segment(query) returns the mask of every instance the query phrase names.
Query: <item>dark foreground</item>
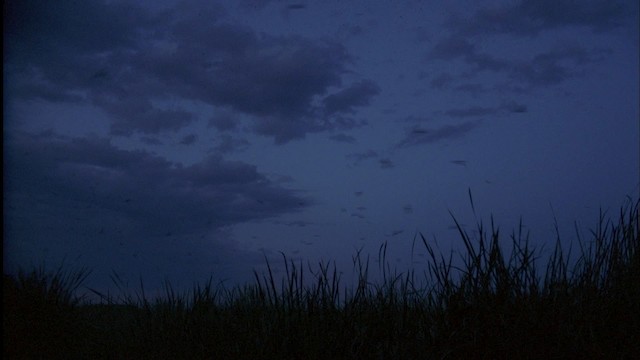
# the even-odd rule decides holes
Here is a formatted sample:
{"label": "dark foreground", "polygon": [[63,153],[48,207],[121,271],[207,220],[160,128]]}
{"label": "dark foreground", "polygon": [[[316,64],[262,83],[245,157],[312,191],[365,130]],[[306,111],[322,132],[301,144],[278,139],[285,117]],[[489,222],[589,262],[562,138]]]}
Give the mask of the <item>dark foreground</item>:
{"label": "dark foreground", "polygon": [[[89,304],[72,295],[88,274],[87,270],[72,271],[39,269],[3,278],[3,354],[9,358],[76,359],[356,359],[565,359],[570,358],[631,359],[640,357],[640,246],[638,206],[636,202],[624,207],[617,220],[611,221],[603,217],[588,239],[581,239],[577,261],[569,261],[567,252],[557,239],[554,255],[544,263],[538,259],[539,252],[529,247],[527,235],[518,230],[503,240],[493,223],[488,231],[478,223],[479,236],[472,238],[459,227],[462,242],[467,250],[462,268],[453,265],[450,256],[440,254],[420,235],[416,240],[424,245],[430,257],[428,269],[418,277],[414,271],[398,274],[385,269],[383,281],[378,285],[368,282],[369,264],[356,254],[353,264],[360,280],[355,287],[344,287],[332,264],[322,264],[313,272],[303,273],[304,266],[289,261],[285,279],[275,279],[270,272],[265,276],[256,275],[255,283],[241,288],[227,289],[209,284],[195,287],[190,293],[178,294],[166,283],[166,298],[151,301],[140,295],[124,295],[117,302],[105,296],[102,304]],[[380,254],[383,261],[386,248],[383,244]]]}

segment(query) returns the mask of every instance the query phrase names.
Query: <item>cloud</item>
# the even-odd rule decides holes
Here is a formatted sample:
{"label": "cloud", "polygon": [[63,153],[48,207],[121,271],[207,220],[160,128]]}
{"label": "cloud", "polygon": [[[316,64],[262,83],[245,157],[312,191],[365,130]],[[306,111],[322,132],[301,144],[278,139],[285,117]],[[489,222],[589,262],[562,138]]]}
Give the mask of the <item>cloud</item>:
{"label": "cloud", "polygon": [[239,5],[246,10],[261,10],[265,7],[272,2],[276,1],[274,0],[240,0]]}
{"label": "cloud", "polygon": [[356,166],[360,164],[360,163],[364,161],[372,158],[376,158],[379,156],[377,152],[373,150],[370,149],[366,151],[359,153],[353,153],[346,155],[347,158],[353,160],[353,165]]}
{"label": "cloud", "polygon": [[449,60],[461,57],[468,57],[476,53],[475,47],[466,37],[458,35],[454,35],[439,41],[431,50],[428,58],[440,60]]}
{"label": "cloud", "polygon": [[330,139],[337,142],[343,142],[351,144],[355,144],[357,141],[354,137],[349,135],[343,134],[337,134],[329,137],[329,139]]}
{"label": "cloud", "polygon": [[185,136],[178,142],[182,145],[190,145],[194,144],[197,140],[198,138],[196,134],[190,134]]}
{"label": "cloud", "polygon": [[420,115],[421,116],[412,115],[410,115],[396,121],[400,122],[417,123],[421,123],[428,122],[432,120],[432,118]]}
{"label": "cloud", "polygon": [[365,29],[363,26],[355,24],[341,24],[338,29],[337,31],[338,37],[343,39],[347,39],[361,35],[365,33]]}
{"label": "cloud", "polygon": [[327,96],[323,100],[325,112],[329,115],[337,113],[354,113],[354,107],[368,105],[372,96],[377,95],[380,91],[379,87],[371,81],[367,80],[364,80],[354,84],[349,87],[338,92],[338,93]]}
{"label": "cloud", "polygon": [[557,50],[552,50],[536,55],[529,63],[514,63],[509,70],[509,77],[518,82],[528,84],[531,86],[544,86],[557,84],[582,74],[584,70],[583,69],[586,64],[598,61],[599,54],[608,52],[600,50],[589,51],[581,47],[576,46]]}
{"label": "cloud", "polygon": [[238,127],[239,119],[230,112],[224,111],[213,116],[209,119],[208,124],[210,127],[214,127],[221,132],[234,130]]}
{"label": "cloud", "polygon": [[454,109],[446,111],[445,114],[451,117],[457,118],[474,117],[479,117],[483,116],[496,114],[499,110],[497,108],[477,107],[467,107],[469,108],[458,109]]}
{"label": "cloud", "polygon": [[214,151],[223,154],[244,151],[249,147],[250,143],[245,139],[239,138],[235,138],[227,134],[222,134],[217,138],[220,143],[213,148]]}
{"label": "cloud", "polygon": [[290,119],[272,116],[270,117],[262,117],[254,123],[252,130],[258,134],[273,137],[275,145],[279,145],[284,144],[295,139],[301,139],[305,137],[307,133],[318,132],[327,130],[327,124],[323,121],[314,121],[310,118],[300,119]]}
{"label": "cloud", "polygon": [[141,142],[148,145],[161,145],[164,143],[156,137],[152,136],[141,136],[140,139]]}
{"label": "cloud", "polygon": [[79,223],[110,228],[123,228],[132,236],[148,236],[169,233],[176,235],[197,234],[224,228],[238,223],[275,217],[303,209],[305,200],[293,191],[278,186],[256,170],[256,167],[242,162],[224,160],[217,156],[211,156],[194,165],[184,166],[143,151],[128,151],[115,148],[108,140],[100,138],[64,138],[51,133],[39,135],[18,134],[5,140],[6,160],[5,169],[10,175],[5,188],[6,222],[18,225],[24,217],[29,219],[30,227],[24,231],[46,237],[49,230],[63,232],[76,219],[84,219]]}
{"label": "cloud", "polygon": [[432,88],[438,89],[440,90],[446,88],[453,81],[453,77],[450,74],[446,73],[442,73],[431,80],[430,84]]}
{"label": "cloud", "polygon": [[[454,109],[447,110],[444,115],[454,118],[482,117],[492,115],[497,115],[505,112],[510,113],[523,113],[527,112],[527,106],[519,103],[513,100],[506,101],[503,101],[501,105],[494,107],[486,107],[476,106]],[[423,132],[425,131],[415,127],[412,132]]]}
{"label": "cloud", "polygon": [[[395,166],[393,162],[390,158],[380,158],[379,154],[375,151],[371,149],[361,153],[354,153],[346,155],[347,159],[351,159],[353,162],[353,166],[358,166],[364,161],[371,159],[378,159],[377,162],[381,169],[389,169]],[[354,195],[359,196],[364,193],[360,191],[356,191]]]}
{"label": "cloud", "polygon": [[528,111],[528,109],[526,105],[518,103],[514,101],[505,101],[501,106],[502,109],[512,113],[524,113]]}
{"label": "cloud", "polygon": [[306,5],[301,3],[296,3],[294,4],[290,4],[285,7],[289,10],[302,10],[306,8]]}
{"label": "cloud", "polygon": [[379,162],[378,160],[381,169],[387,169],[392,168],[395,166],[392,160],[388,158],[382,158],[384,159],[379,159]]}
{"label": "cloud", "polygon": [[455,87],[454,90],[475,95],[481,94],[487,92],[487,90],[484,85],[476,83],[464,83],[466,84],[462,84]]}
{"label": "cloud", "polygon": [[[86,1],[77,7],[55,4],[21,5],[12,10],[6,35],[5,72],[10,100],[43,98],[49,101],[84,101],[102,109],[111,117],[111,134],[126,136],[136,133],[151,134],[182,129],[197,119],[186,104],[194,103],[227,108],[231,113],[247,115],[254,123],[253,130],[257,133],[275,138],[276,143],[283,143],[310,133],[358,125],[356,121],[334,116],[354,113],[356,107],[365,106],[379,90],[373,81],[361,80],[343,88],[342,79],[353,59],[341,44],[327,40],[318,40],[292,36],[273,36],[255,32],[249,28],[224,22],[225,11],[220,6],[194,7],[179,5],[172,9],[153,13],[131,4],[109,3]],[[232,119],[215,117],[209,123],[222,131],[233,129]],[[338,90],[334,94],[328,95],[329,88]]]}
{"label": "cloud", "polygon": [[[142,8],[133,3],[116,2],[108,3],[103,1],[63,2],[58,3],[42,2],[12,1],[4,4],[4,27],[5,55],[11,58],[17,58],[42,63],[52,60],[51,58],[38,58],[38,55],[48,54],[57,58],[62,57],[68,52],[84,55],[89,55],[105,51],[121,50],[134,45],[136,33],[148,30],[155,26],[157,19],[144,12]],[[54,67],[47,70],[57,69]]]}
{"label": "cloud", "polygon": [[309,225],[313,225],[314,223],[312,222],[300,220],[290,221],[283,221],[275,220],[277,221],[273,221],[273,224],[283,225],[291,227],[305,227]]}
{"label": "cloud", "polygon": [[474,121],[465,122],[457,125],[447,125],[434,129],[414,128],[407,132],[406,137],[395,146],[398,148],[404,148],[417,145],[433,143],[444,140],[458,138],[463,136],[471,131],[480,125],[481,121],[476,120]]}
{"label": "cloud", "polygon": [[[502,58],[484,51],[479,47],[494,36],[507,35],[518,37],[532,37],[546,31],[551,31],[571,27],[580,27],[595,32],[609,31],[625,25],[631,14],[637,13],[637,3],[626,1],[589,0],[581,2],[566,0],[523,0],[499,6],[484,7],[469,16],[453,14],[447,21],[448,34],[439,40],[427,54],[427,59],[431,61],[445,61],[460,60],[469,66],[469,70],[456,78],[469,78],[485,71],[506,75],[507,84],[496,84],[495,88],[529,90],[536,87],[555,85],[584,73],[586,65],[598,61],[601,55],[609,50],[589,49],[572,45],[565,45],[560,49],[549,49],[541,51],[529,59],[518,59]],[[431,86],[440,90],[450,85],[455,79],[442,76],[431,79]],[[459,86],[459,90],[476,92],[475,88],[467,88]]]}
{"label": "cloud", "polygon": [[[476,47],[466,36],[457,33],[439,41],[431,50],[428,55],[428,59],[433,60],[442,60],[449,61],[461,58],[467,64],[473,66],[473,71],[477,72],[486,70],[495,71],[502,71],[509,68],[509,64],[507,61],[498,59],[486,54],[479,52]],[[447,74],[443,74],[431,81],[433,86],[443,86],[450,83],[452,80],[451,76]]]}
{"label": "cloud", "polygon": [[[465,79],[475,76],[484,71],[502,74],[507,78],[507,88],[519,88],[523,86],[527,89],[558,84],[582,74],[588,64],[600,61],[603,55],[610,53],[609,49],[597,49],[589,50],[579,46],[569,46],[540,52],[528,60],[520,60],[500,59],[488,54],[480,52],[465,39],[461,39],[459,34],[440,41],[431,51],[427,58],[431,60],[444,60],[449,61],[461,58],[471,69],[469,73],[458,76]],[[432,87],[439,89],[447,88],[455,79],[447,74],[442,74],[431,81]],[[480,85],[463,85],[454,88],[458,90],[475,92],[484,88]],[[460,41],[468,46],[460,46]]]}
{"label": "cloud", "polygon": [[631,7],[630,2],[603,0],[590,0],[577,2],[569,0],[525,0],[516,2],[511,2],[502,7],[484,8],[478,11],[470,17],[453,16],[447,24],[453,30],[466,35],[510,34],[520,36],[533,36],[543,31],[570,26],[578,26],[585,27],[597,32],[607,31],[622,25]]}

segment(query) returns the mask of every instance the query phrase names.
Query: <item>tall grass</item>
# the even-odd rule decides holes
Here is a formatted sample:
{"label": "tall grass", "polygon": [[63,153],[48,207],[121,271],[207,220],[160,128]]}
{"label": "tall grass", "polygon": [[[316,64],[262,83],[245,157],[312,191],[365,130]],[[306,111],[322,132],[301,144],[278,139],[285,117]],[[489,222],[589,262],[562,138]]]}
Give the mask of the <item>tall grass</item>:
{"label": "tall grass", "polygon": [[80,346],[82,319],[76,310],[82,299],[74,296],[75,290],[79,288],[90,272],[86,268],[68,272],[61,266],[55,270],[47,272],[44,264],[29,272],[20,270],[16,276],[3,275],[3,353],[11,358],[30,358],[41,357],[47,354],[73,353]]}
{"label": "tall grass", "polygon": [[[321,262],[314,266],[294,262],[282,254],[285,266],[284,278],[277,279],[268,261],[265,274],[254,272],[256,282],[242,287],[226,288],[211,281],[188,292],[176,292],[167,281],[164,297],[151,300],[145,295],[143,283],[134,295],[124,293],[117,299],[102,294],[102,304],[84,303],[70,296],[86,275],[86,271],[46,274],[41,270],[4,279],[4,354],[14,358],[34,357],[95,358],[278,358],[282,359],[461,358],[634,358],[640,354],[637,336],[640,332],[640,220],[637,201],[622,208],[616,221],[612,221],[603,213],[588,239],[579,238],[577,258],[564,248],[558,236],[551,256],[543,262],[542,252],[532,247],[521,225],[507,237],[508,245],[492,218],[488,228],[479,221],[473,238],[456,222],[464,250],[461,260],[438,252],[421,233],[413,241],[424,246],[429,258],[428,266],[420,273],[415,270],[399,273],[391,269],[386,260],[387,247],[384,243],[378,251],[383,281],[371,281],[369,260],[359,250],[353,257],[356,284],[345,284],[334,262]],[[115,275],[115,284],[123,283]]]}

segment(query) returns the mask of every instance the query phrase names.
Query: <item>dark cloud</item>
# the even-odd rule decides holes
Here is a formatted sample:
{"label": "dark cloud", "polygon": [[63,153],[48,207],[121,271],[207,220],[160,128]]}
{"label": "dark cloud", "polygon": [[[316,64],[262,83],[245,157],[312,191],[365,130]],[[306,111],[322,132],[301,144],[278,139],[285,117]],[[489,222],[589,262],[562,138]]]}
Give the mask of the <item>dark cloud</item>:
{"label": "dark cloud", "polygon": [[433,143],[447,139],[452,139],[461,137],[468,133],[480,125],[481,121],[477,120],[463,123],[456,125],[447,125],[434,129],[414,128],[409,131],[403,140],[396,145],[397,148],[404,148],[416,145]]}
{"label": "dark cloud", "polygon": [[[228,54],[227,59],[214,64],[209,70],[209,75],[205,72],[199,75],[209,80],[205,84],[190,75],[187,79],[195,82],[183,85],[190,87],[190,92],[193,97],[210,103],[227,105],[238,111],[260,116],[279,116],[286,117],[308,115],[309,107],[313,97],[326,91],[327,87],[340,85],[340,76],[348,58],[344,48],[336,44],[326,43],[316,43],[301,39],[287,39],[277,38],[270,41],[260,41],[252,36],[246,48],[239,54]],[[218,49],[201,48],[191,45],[184,45],[195,49],[184,49],[188,52],[198,53],[204,51],[214,56]],[[217,34],[217,29],[212,29],[212,37],[231,36],[233,34]],[[183,43],[193,41],[185,36]],[[163,75],[174,77],[173,74],[163,72]],[[185,59],[175,59],[176,62]]]}
{"label": "dark cloud", "polygon": [[170,232],[175,235],[182,235],[212,231],[243,222],[273,217],[302,209],[303,199],[292,191],[279,187],[257,171],[255,166],[240,162],[226,161],[214,155],[194,165],[183,166],[143,151],[129,151],[117,149],[107,140],[99,138],[61,138],[50,133],[37,136],[18,134],[5,140],[5,173],[10,174],[5,185],[5,221],[18,227],[24,217],[30,219],[30,226],[23,231],[45,237],[49,231],[65,229],[73,225],[74,219],[87,226],[114,228],[123,228],[129,235],[142,237]]}
{"label": "dark cloud", "polygon": [[[487,54],[478,52],[476,45],[472,44],[465,36],[459,34],[455,34],[447,38],[440,40],[429,53],[428,58],[432,60],[442,60],[449,61],[461,58],[464,62],[473,67],[473,71],[477,72],[486,70],[495,71],[502,71],[509,68],[509,63],[503,60],[497,59]],[[436,81],[434,86],[441,86],[449,84],[453,80],[450,76],[443,78],[437,78],[433,80]]]}
{"label": "dark cloud", "polygon": [[253,127],[253,131],[258,134],[273,137],[275,144],[279,145],[284,144],[294,139],[300,139],[305,137],[307,133],[314,132],[318,132],[326,130],[326,124],[321,121],[314,121],[310,119],[305,119],[301,121],[295,121],[297,120],[271,116],[273,117],[263,117],[256,121]]}
{"label": "dark cloud", "polygon": [[247,10],[260,10],[267,6],[269,4],[275,0],[240,0],[238,2],[241,7]]}
{"label": "dark cloud", "polygon": [[[333,115],[353,113],[355,107],[366,105],[379,90],[373,82],[364,80],[342,90],[342,77],[352,59],[342,45],[331,41],[258,34],[248,28],[223,22],[224,11],[219,6],[193,7],[183,5],[153,14],[133,5],[87,1],[76,5],[40,3],[15,6],[5,27],[6,52],[4,58],[7,89],[13,99],[28,99],[41,98],[50,101],[86,101],[103,109],[112,119],[111,130],[113,134],[127,136],[136,132],[150,134],[181,129],[196,120],[184,103],[197,102],[248,115],[255,121],[254,130],[281,143],[315,132],[358,125]],[[233,129],[230,119],[214,117],[211,124],[222,130]],[[337,93],[326,96],[329,88],[338,88]],[[319,108],[314,101],[319,98],[323,106]],[[160,104],[173,103],[169,108]]]}
{"label": "dark cloud", "polygon": [[432,120],[432,118],[424,116],[422,116],[410,115],[405,117],[398,121],[402,122],[417,123],[421,123],[428,122]]}
{"label": "dark cloud", "polygon": [[514,101],[507,101],[503,103],[501,107],[502,109],[512,113],[524,113],[528,111],[528,109],[526,105],[518,103]]}
{"label": "dark cloud", "polygon": [[[263,9],[271,3],[280,4],[287,2],[286,0],[240,0],[238,2],[241,8],[248,10],[258,11]],[[297,10],[299,5],[300,6],[305,4],[298,3],[293,3],[293,10]],[[288,9],[288,4],[284,4],[284,9]]]}
{"label": "dark cloud", "polygon": [[[445,115],[455,118],[462,118],[475,117],[477,118],[492,115],[504,114],[505,112],[510,113],[523,113],[527,112],[527,106],[512,100],[507,101],[503,101],[501,105],[496,107],[483,107],[477,106],[455,109],[451,109],[445,112]],[[413,132],[425,131],[419,128],[418,128],[414,128]]]}
{"label": "dark cloud", "polygon": [[347,158],[353,160],[353,166],[358,165],[362,162],[366,160],[379,157],[378,153],[375,151],[371,149],[361,153],[354,153],[346,155]]}
{"label": "dark cloud", "polygon": [[226,134],[222,134],[222,135],[216,138],[218,144],[213,148],[214,151],[223,154],[244,151],[249,147],[250,143],[246,139],[240,138],[236,138]]}
{"label": "dark cloud", "polygon": [[[428,60],[461,60],[471,68],[460,77],[467,78],[484,71],[504,74],[507,79],[507,84],[494,84],[496,88],[527,90],[537,87],[558,84],[585,72],[585,66],[596,61],[605,51],[565,45],[562,49],[551,49],[540,52],[528,60],[518,60],[502,58],[482,51],[480,46],[494,35],[533,36],[545,31],[569,27],[583,27],[595,32],[608,31],[624,25],[627,21],[639,9],[636,1],[625,1],[591,0],[577,2],[570,0],[523,0],[496,7],[484,7],[470,16],[452,15],[448,21],[449,34],[437,41],[428,54]],[[444,88],[456,79],[443,77],[432,79],[432,87],[440,89]],[[471,90],[476,93],[475,89],[462,88],[460,90]]]}
{"label": "dark cloud", "polygon": [[431,80],[430,84],[432,88],[438,89],[440,90],[446,88],[453,81],[453,77],[450,74],[446,73],[442,73]]}
{"label": "dark cloud", "polygon": [[418,135],[422,134],[426,134],[429,133],[429,130],[418,127],[414,127],[411,131],[411,132],[409,133]]}
{"label": "dark cloud", "polygon": [[140,139],[141,142],[148,145],[162,145],[163,143],[161,140],[156,137],[152,136],[141,136]]}
{"label": "dark cloud", "polygon": [[481,107],[467,107],[469,108],[458,109],[454,109],[446,111],[445,114],[451,117],[457,118],[474,117],[479,117],[488,115],[492,115],[497,113],[499,109],[495,108]]}
{"label": "dark cloud", "polygon": [[353,24],[341,24],[337,32],[339,37],[344,39],[345,38],[349,38],[361,35],[365,32],[365,30],[361,25]]}
{"label": "dark cloud", "polygon": [[[462,59],[471,69],[470,73],[459,76],[463,78],[472,77],[484,71],[504,74],[507,80],[507,88],[519,88],[524,87],[528,89],[541,86],[548,86],[558,84],[584,73],[587,65],[601,60],[603,55],[610,54],[610,50],[595,49],[589,50],[579,46],[571,46],[558,49],[551,49],[537,54],[529,60],[514,60],[500,59],[488,54],[479,52],[474,45],[470,44],[466,39],[460,39],[460,34],[444,39],[433,48],[429,55],[430,60],[449,60]],[[447,74],[443,74],[432,80],[432,87],[441,89],[450,85],[455,79]],[[479,85],[471,86],[467,84],[458,86],[456,90],[476,92],[484,86]],[[460,46],[461,41],[466,46]]]}
{"label": "dark cloud", "polygon": [[275,220],[277,221],[273,221],[273,224],[283,225],[291,227],[305,227],[309,225],[313,225],[314,223],[312,222],[300,220],[290,221],[283,221]]}
{"label": "dark cloud", "polygon": [[289,10],[302,10],[306,8],[306,5],[301,3],[297,3],[293,4],[289,4],[285,7]]}
{"label": "dark cloud", "polygon": [[296,180],[294,178],[288,175],[284,175],[280,174],[270,173],[268,176],[269,180],[275,183],[282,184],[288,183],[292,183]]}
{"label": "dark cloud", "polygon": [[634,8],[631,1],[591,0],[580,1],[566,0],[525,0],[516,2],[511,2],[501,7],[485,8],[478,11],[470,17],[463,17],[455,16],[449,20],[449,27],[456,31],[466,35],[510,34],[521,36],[532,36],[544,31],[570,26],[577,26],[586,27],[597,32],[610,30],[622,25],[629,13]]}
{"label": "dark cloud", "polygon": [[330,95],[324,98],[323,102],[324,104],[325,112],[330,115],[337,113],[353,113],[355,107],[368,105],[371,97],[378,94],[380,90],[376,84],[368,80],[363,80],[347,88],[342,90],[335,94]]}
{"label": "dark cloud", "polygon": [[337,134],[329,137],[329,139],[330,139],[337,142],[343,142],[347,143],[354,144],[357,142],[355,138],[352,136],[344,134]]}
{"label": "dark cloud", "polygon": [[[84,101],[84,97],[74,94],[58,85],[43,82],[36,79],[32,79],[29,81],[7,81],[5,84],[5,91],[10,92],[11,96],[19,98],[25,98],[42,100],[50,102],[55,102],[80,103]],[[10,73],[8,77],[11,78]]]}
{"label": "dark cloud", "polygon": [[[65,53],[73,52],[75,56],[91,56],[97,53],[125,49],[134,45],[138,33],[148,31],[156,24],[157,19],[147,14],[139,7],[133,3],[94,1],[70,2],[8,1],[4,3],[3,23],[5,59],[23,60],[29,63],[36,62],[40,64],[63,57]],[[55,58],[38,58],[43,55],[52,56]],[[60,68],[52,67],[42,70],[55,70]]]}
{"label": "dark cloud", "polygon": [[461,57],[468,57],[476,53],[475,47],[465,36],[455,35],[438,41],[429,54],[430,59],[445,60],[449,60]]}
{"label": "dark cloud", "polygon": [[590,51],[578,46],[565,48],[558,50],[552,50],[536,55],[529,63],[514,63],[509,70],[509,77],[517,82],[527,84],[531,86],[544,86],[557,84],[574,77],[581,75],[584,71],[584,66],[588,64],[599,60],[599,55],[608,52],[599,50]]}
{"label": "dark cloud", "polygon": [[208,125],[215,128],[220,131],[228,131],[236,129],[238,125],[239,121],[236,116],[229,112],[222,112],[217,114],[209,119]]}
{"label": "dark cloud", "polygon": [[475,83],[465,83],[467,84],[462,84],[455,87],[454,90],[461,92],[470,94],[475,95],[481,94],[487,92],[487,90],[483,84]]}
{"label": "dark cloud", "polygon": [[472,72],[488,71],[499,72],[504,71],[510,69],[511,65],[509,61],[501,59],[496,58],[491,55],[483,53],[475,52],[465,57],[465,61],[472,66]]}
{"label": "dark cloud", "polygon": [[378,160],[381,169],[389,169],[394,167],[395,166],[392,160],[388,158],[382,158],[384,159],[379,159],[379,162]]}
{"label": "dark cloud", "polygon": [[182,145],[190,145],[194,144],[197,140],[198,138],[196,134],[190,134],[185,136],[178,142]]}
{"label": "dark cloud", "polygon": [[192,113],[182,110],[163,110],[154,107],[148,99],[122,99],[121,101],[109,102],[104,102],[100,99],[95,102],[100,105],[110,114],[114,116],[111,126],[111,133],[114,135],[120,135],[127,136],[131,135],[136,131],[145,134],[158,134],[163,131],[176,131],[188,125],[193,121],[193,117]]}

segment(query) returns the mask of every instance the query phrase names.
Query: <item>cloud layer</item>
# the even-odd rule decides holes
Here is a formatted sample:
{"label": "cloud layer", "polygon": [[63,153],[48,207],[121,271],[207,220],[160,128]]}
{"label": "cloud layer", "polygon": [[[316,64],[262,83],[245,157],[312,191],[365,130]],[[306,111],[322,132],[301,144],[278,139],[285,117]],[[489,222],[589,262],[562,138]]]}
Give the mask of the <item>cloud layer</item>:
{"label": "cloud layer", "polygon": [[224,160],[218,156],[211,156],[191,166],[182,166],[143,151],[128,151],[115,148],[108,140],[101,138],[66,138],[50,133],[37,135],[18,134],[5,140],[5,172],[10,175],[5,182],[5,219],[31,218],[46,219],[49,226],[68,227],[70,219],[84,218],[87,212],[100,214],[100,227],[115,228],[123,226],[132,234],[158,235],[168,233],[175,234],[200,234],[248,221],[258,220],[301,210],[309,201],[292,190],[285,189],[269,180],[266,176],[257,172],[256,167],[242,162]]}
{"label": "cloud layer", "polygon": [[[364,106],[380,91],[370,79],[343,85],[343,77],[353,59],[342,45],[333,41],[292,37],[272,36],[224,21],[225,11],[215,6],[191,8],[184,6],[153,13],[131,4],[90,1],[75,5],[66,2],[62,4],[12,2],[9,7],[5,29],[5,72],[12,96],[21,99],[42,99],[53,102],[88,102],[110,115],[112,134],[126,136],[136,133],[155,134],[165,131],[176,131],[192,123],[197,116],[185,103],[194,102],[248,116],[254,122],[253,131],[274,138],[277,144],[304,137],[306,133],[358,126],[356,122],[344,119],[359,106]],[[227,129],[234,127],[224,119],[214,118],[215,127]]]}
{"label": "cloud layer", "polygon": [[[485,7],[468,16],[452,15],[447,21],[448,34],[438,40],[427,54],[427,61],[461,61],[468,66],[465,72],[457,75],[444,72],[434,75],[430,83],[432,88],[441,90],[450,86],[454,81],[459,79],[467,81],[485,72],[489,72],[503,77],[502,81],[492,82],[491,90],[528,91],[538,88],[559,84],[583,74],[588,65],[599,61],[612,50],[597,48],[589,48],[574,41],[546,49],[527,59],[523,59],[512,56],[498,55],[483,49],[489,40],[507,36],[532,43],[532,39],[554,30],[563,29],[574,29],[582,31],[597,32],[613,31],[624,24],[628,19],[629,12],[637,11],[637,5],[629,1],[609,1],[595,0],[579,2],[569,1],[546,1],[524,0],[500,6]],[[488,90],[486,86],[476,83],[457,84],[454,90],[476,94]]]}

